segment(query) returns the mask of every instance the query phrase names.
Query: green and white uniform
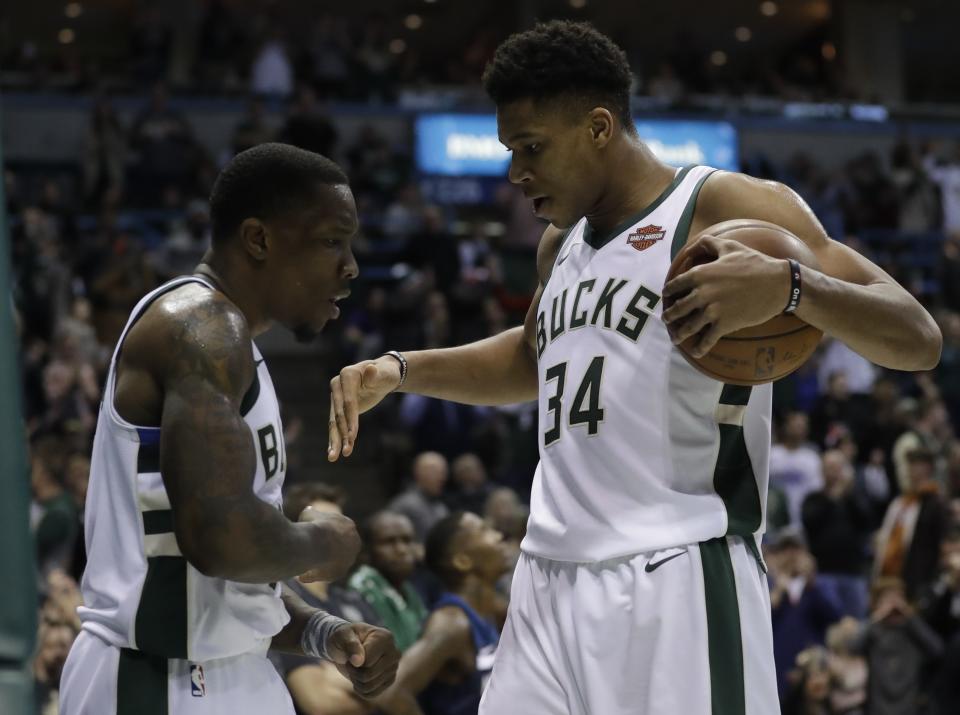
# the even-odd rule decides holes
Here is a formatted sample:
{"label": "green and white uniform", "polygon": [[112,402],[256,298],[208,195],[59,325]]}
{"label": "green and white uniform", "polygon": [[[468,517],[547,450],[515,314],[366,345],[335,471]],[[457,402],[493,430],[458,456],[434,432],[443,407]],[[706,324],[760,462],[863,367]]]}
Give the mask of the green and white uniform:
{"label": "green and white uniform", "polygon": [[[175,536],[170,502],[160,474],[160,428],[127,423],[115,410],[114,399],[117,362],[127,333],[158,296],[191,282],[214,288],[200,277],[175,278],[144,297],[136,307],[119,340],[109,370],[95,436],[85,516],[88,561],[81,585],[84,605],[78,609],[83,628],[68,657],[61,683],[61,712],[65,715],[152,715],[156,713],[204,713],[293,712],[288,693],[265,655],[272,639],[289,620],[277,584],[248,584],[204,576],[182,556]],[[279,509],[286,464],[279,407],[269,373],[255,344],[252,349],[257,365],[255,379],[242,401],[241,412],[257,451],[257,470],[251,487],[257,497]]]}
{"label": "green and white uniform", "polygon": [[650,207],[601,237],[582,218],[564,237],[537,310],[540,463],[534,479],[529,524],[513,586],[511,608],[492,679],[480,712],[586,713],[663,715],[681,713],[767,715],[778,712],[767,587],[756,544],[764,526],[770,442],[771,385],[748,388],[725,385],[693,369],[671,342],[662,319],[662,290],[671,261],[687,239],[699,189],[714,169],[696,166],[678,171],[674,181]]}

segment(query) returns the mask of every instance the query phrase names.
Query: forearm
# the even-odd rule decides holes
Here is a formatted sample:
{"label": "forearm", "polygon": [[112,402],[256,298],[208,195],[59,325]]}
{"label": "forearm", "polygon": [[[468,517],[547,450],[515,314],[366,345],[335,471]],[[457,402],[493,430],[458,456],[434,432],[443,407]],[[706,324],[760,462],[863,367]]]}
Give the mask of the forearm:
{"label": "forearm", "polygon": [[932,369],[939,361],[942,339],[940,331],[930,315],[914,298],[897,286],[880,282],[869,285],[860,285],[837,279],[815,270],[802,268],[802,296],[795,314],[801,319],[843,342],[856,352],[877,365],[892,369],[912,371]]}
{"label": "forearm", "polygon": [[284,628],[274,636],[271,645],[271,649],[298,655],[304,655],[301,644],[303,631],[310,618],[317,610],[309,605],[285,584],[281,584],[281,598],[291,619]]}
{"label": "forearm", "polygon": [[360,544],[354,523],[345,517],[332,515],[322,521],[295,523],[289,521],[280,511],[252,495],[236,500],[221,500],[203,511],[202,526],[190,541],[197,544],[186,557],[202,572],[210,576],[247,583],[267,583],[281,581],[311,570],[330,580],[338,579],[351,566],[359,550]]}
{"label": "forearm", "polygon": [[525,340],[522,327],[517,327],[486,339],[458,347],[409,352],[404,353],[408,366],[407,380],[399,390],[472,405],[499,405],[534,400],[537,395],[537,377],[536,362]]}

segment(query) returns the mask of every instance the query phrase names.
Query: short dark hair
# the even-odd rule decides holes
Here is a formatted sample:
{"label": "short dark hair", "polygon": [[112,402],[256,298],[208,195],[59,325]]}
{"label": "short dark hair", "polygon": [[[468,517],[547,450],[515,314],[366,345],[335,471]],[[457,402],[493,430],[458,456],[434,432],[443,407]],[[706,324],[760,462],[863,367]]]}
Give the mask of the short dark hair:
{"label": "short dark hair", "polygon": [[234,235],[241,223],[247,218],[272,219],[299,208],[316,197],[315,191],[319,185],[348,185],[347,176],[335,162],[319,154],[281,143],[264,143],[239,153],[229,162],[216,179],[210,197],[210,208],[213,243],[222,243]]}
{"label": "short dark hair", "polygon": [[284,512],[291,521],[296,521],[303,510],[307,506],[317,501],[326,501],[337,505],[342,510],[346,502],[346,495],[340,487],[322,482],[306,482],[293,485],[286,492],[284,496],[283,507]]}
{"label": "short dark hair", "polygon": [[466,512],[461,510],[452,513],[438,521],[429,531],[425,539],[424,560],[428,569],[440,578],[447,586],[455,586],[459,578],[452,566],[451,561],[452,547]]}
{"label": "short dark hair", "polygon": [[625,52],[610,39],[588,23],[557,20],[539,24],[530,30],[512,35],[499,46],[484,72],[482,81],[486,92],[497,105],[524,99],[542,100],[570,97],[582,102],[598,102],[618,117],[628,131],[635,132],[630,110],[631,71]]}

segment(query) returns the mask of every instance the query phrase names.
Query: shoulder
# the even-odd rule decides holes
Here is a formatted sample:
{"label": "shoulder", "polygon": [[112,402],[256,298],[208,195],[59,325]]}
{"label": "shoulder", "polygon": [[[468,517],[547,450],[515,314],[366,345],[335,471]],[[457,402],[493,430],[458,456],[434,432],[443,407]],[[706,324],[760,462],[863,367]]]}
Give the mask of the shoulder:
{"label": "shoulder", "polygon": [[537,252],[537,269],[541,284],[546,284],[557,256],[560,247],[565,237],[573,227],[566,229],[561,229],[556,227],[551,224],[545,230],[538,245]]}
{"label": "shoulder", "polygon": [[472,645],[472,631],[469,619],[464,611],[456,606],[449,605],[438,608],[431,613],[424,627],[424,633],[432,638],[454,646],[462,646],[466,647]]}
{"label": "shoulder", "polygon": [[149,371],[161,385],[183,378],[196,377],[209,380],[229,396],[240,398],[249,386],[255,371],[250,330],[241,311],[220,293],[196,284],[186,284],[157,299],[131,329],[124,343],[122,358],[127,364],[135,364]]}
{"label": "shoulder", "polygon": [[741,173],[718,170],[712,173],[703,184],[698,196],[690,236],[695,236],[708,227],[721,222],[736,219],[754,219],[770,222],[787,229],[809,244],[816,245],[827,238],[823,228],[805,201],[792,189],[777,181],[760,179]]}

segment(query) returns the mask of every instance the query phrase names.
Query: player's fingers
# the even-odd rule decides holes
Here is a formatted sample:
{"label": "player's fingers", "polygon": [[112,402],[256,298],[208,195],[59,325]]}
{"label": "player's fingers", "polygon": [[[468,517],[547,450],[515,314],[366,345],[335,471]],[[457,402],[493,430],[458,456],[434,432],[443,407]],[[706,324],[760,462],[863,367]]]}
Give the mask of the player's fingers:
{"label": "player's fingers", "polygon": [[330,660],[339,665],[351,665],[358,668],[364,664],[365,650],[359,638],[351,624],[342,624],[328,638],[327,654]]}
{"label": "player's fingers", "polygon": [[342,452],[345,457],[349,455],[348,447],[349,445],[349,431],[347,425],[346,417],[344,413],[344,388],[342,379],[339,375],[331,380],[331,387],[332,417],[335,421],[340,435]]}
{"label": "player's fingers", "polygon": [[683,342],[691,336],[695,335],[701,331],[708,324],[709,320],[704,310],[698,309],[683,320],[675,322],[670,325],[669,333],[671,340],[675,345]]}
{"label": "player's fingers", "polygon": [[[374,697],[391,685],[395,680],[397,669],[395,665],[394,667],[384,670],[378,670],[374,672],[366,673],[364,669],[358,670],[354,669],[355,676],[351,678],[356,692],[365,697]],[[362,681],[359,679],[361,675],[368,675],[369,677]]]}
{"label": "player's fingers", "polygon": [[331,397],[331,403],[328,427],[328,460],[333,463],[340,457],[342,450],[342,440],[335,416],[333,402]]}
{"label": "player's fingers", "polygon": [[662,295],[665,300],[670,299],[676,300],[699,285],[703,277],[702,271],[703,266],[695,266],[673,278],[664,285]]}
{"label": "player's fingers", "polygon": [[724,330],[719,321],[711,323],[708,329],[704,331],[691,351],[694,356],[698,358],[703,356],[710,352],[717,342],[724,335]]}
{"label": "player's fingers", "polygon": [[662,316],[664,322],[669,323],[680,320],[695,310],[701,307],[702,296],[700,291],[694,289],[686,295],[675,302],[668,308],[663,311]]}
{"label": "player's fingers", "polygon": [[359,429],[359,408],[358,395],[363,386],[362,379],[363,371],[351,368],[341,371],[341,384],[343,388],[343,398],[345,419],[348,431],[345,436],[346,440],[347,454],[351,451]]}

